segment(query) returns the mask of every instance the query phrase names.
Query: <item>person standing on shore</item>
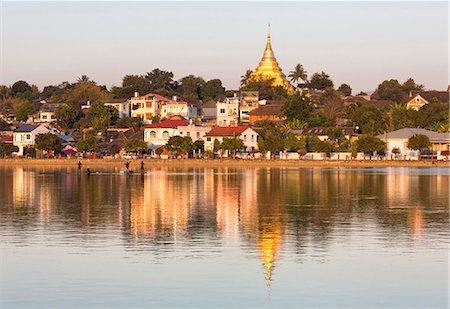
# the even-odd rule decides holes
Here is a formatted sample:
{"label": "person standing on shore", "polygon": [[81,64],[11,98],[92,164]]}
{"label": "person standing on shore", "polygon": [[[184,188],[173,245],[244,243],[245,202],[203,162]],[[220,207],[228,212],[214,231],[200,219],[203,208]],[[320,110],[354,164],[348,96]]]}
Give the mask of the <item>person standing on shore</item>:
{"label": "person standing on shore", "polygon": [[78,165],[77,163],[78,167],[78,172],[81,173],[82,164],[81,161],[78,161]]}
{"label": "person standing on shore", "polygon": [[129,171],[130,163],[128,161],[125,163],[125,167],[127,171],[128,173]]}
{"label": "person standing on shore", "polygon": [[144,161],[141,161],[140,166],[141,164],[141,174],[144,174],[145,172],[144,165]]}

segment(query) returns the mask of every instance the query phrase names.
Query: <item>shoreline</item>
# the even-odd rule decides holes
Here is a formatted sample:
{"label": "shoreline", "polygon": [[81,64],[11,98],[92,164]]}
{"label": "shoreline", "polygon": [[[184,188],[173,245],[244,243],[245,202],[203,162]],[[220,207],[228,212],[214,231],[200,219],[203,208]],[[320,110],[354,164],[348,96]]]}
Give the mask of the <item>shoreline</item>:
{"label": "shoreline", "polygon": [[[192,167],[199,168],[217,168],[221,167],[230,168],[329,168],[363,168],[386,167],[442,167],[440,168],[450,167],[450,162],[414,161],[374,161],[321,161],[273,160],[268,160],[216,159],[212,160],[198,159],[144,159],[145,168],[160,167],[173,167],[188,168]],[[0,159],[0,166],[3,167],[66,167],[77,167],[78,161],[81,161],[83,168],[110,167],[124,167],[125,163],[129,160],[131,169],[140,168],[141,159],[128,160],[122,159]]]}

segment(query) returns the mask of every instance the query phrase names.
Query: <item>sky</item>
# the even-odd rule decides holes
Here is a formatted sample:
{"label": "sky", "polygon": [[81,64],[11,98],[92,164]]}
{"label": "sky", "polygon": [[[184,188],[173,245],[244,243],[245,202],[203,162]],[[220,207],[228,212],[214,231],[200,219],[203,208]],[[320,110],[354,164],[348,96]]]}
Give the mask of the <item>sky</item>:
{"label": "sky", "polygon": [[19,2],[1,1],[1,53],[0,84],[10,85],[20,79],[41,87],[66,81],[73,82],[84,73],[101,85],[120,86],[124,74],[143,74],[157,68],[173,72],[176,80],[191,73],[205,79],[220,78],[227,89],[237,89],[242,75],[249,69],[255,69],[262,56],[266,41],[268,23],[271,23],[272,45],[278,62],[286,76],[297,63],[303,64],[310,77],[314,72],[326,71],[337,85],[348,83],[355,92],[372,90],[385,79],[397,79],[402,82],[411,77],[429,89],[446,89],[448,84],[448,2],[270,2]]}

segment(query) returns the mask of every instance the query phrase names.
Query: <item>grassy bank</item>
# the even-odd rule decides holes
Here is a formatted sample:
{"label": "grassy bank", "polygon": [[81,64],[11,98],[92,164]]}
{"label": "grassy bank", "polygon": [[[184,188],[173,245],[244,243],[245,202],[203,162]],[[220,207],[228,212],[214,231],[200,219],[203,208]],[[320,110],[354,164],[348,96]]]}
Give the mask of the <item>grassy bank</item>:
{"label": "grassy bank", "polygon": [[[224,167],[249,168],[274,167],[292,167],[296,168],[329,167],[350,168],[373,167],[450,167],[449,162],[415,161],[303,161],[291,160],[287,161],[283,160],[239,160],[225,159],[221,160],[217,159],[213,160],[189,159],[161,160],[147,159],[144,160],[146,168],[155,167],[159,166],[164,167],[170,166],[177,167]],[[81,161],[84,168],[90,167],[92,169],[98,167],[123,167],[126,161],[130,161],[130,168],[135,169],[140,168],[140,160],[106,159],[84,159],[80,160],[76,159],[0,159],[0,166],[53,167],[76,167],[78,162]]]}

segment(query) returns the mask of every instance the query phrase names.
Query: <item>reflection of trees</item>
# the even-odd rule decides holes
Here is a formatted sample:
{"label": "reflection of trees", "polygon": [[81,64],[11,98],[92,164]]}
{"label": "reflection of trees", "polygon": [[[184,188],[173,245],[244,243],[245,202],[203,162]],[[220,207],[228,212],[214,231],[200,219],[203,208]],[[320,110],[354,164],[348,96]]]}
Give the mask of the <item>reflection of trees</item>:
{"label": "reflection of trees", "polygon": [[240,242],[245,250],[260,257],[269,283],[273,275],[274,266],[282,250],[297,255],[299,261],[313,249],[325,254],[334,236],[342,238],[353,233],[352,227],[356,224],[367,229],[377,227],[376,232],[393,242],[398,241],[396,236],[422,234],[448,227],[449,175],[418,175],[419,171],[392,169],[385,170],[371,169],[363,170],[341,169],[240,169],[220,168],[208,169],[192,168],[180,169],[168,167],[150,170],[146,176],[96,176],[77,175],[75,169],[51,169],[52,175],[38,175],[44,169],[22,168],[0,168],[0,174],[2,203],[0,213],[3,224],[17,231],[17,235],[37,227],[52,228],[52,224],[64,222],[63,227],[67,230],[80,232],[81,237],[93,236],[119,229],[128,249],[148,250],[170,252],[181,248],[187,251],[197,248],[216,248],[233,245]]}

